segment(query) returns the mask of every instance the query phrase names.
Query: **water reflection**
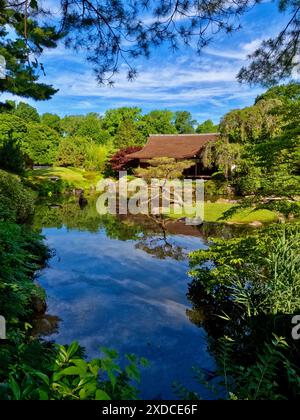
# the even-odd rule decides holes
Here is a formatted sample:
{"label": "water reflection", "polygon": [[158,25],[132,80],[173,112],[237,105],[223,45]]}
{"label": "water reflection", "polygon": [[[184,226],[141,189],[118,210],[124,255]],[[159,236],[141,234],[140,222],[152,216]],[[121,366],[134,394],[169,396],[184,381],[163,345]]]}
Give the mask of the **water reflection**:
{"label": "water reflection", "polygon": [[[38,282],[46,289],[48,300],[48,312],[61,319],[59,329],[50,334],[50,338],[64,344],[76,339],[85,347],[89,357],[96,357],[100,346],[112,347],[123,353],[135,353],[149,359],[151,366],[142,374],[142,398],[174,398],[171,386],[174,381],[179,381],[191,389],[197,389],[191,369],[195,364],[209,371],[213,370],[214,362],[207,349],[207,335],[201,324],[201,312],[192,307],[186,296],[189,280],[187,276],[188,266],[187,255],[190,251],[208,246],[207,238],[220,228],[223,235],[231,235],[226,228],[206,225],[199,228],[172,221],[157,222],[145,216],[99,216],[91,202],[81,210],[76,202],[68,202],[56,207],[42,205],[37,208],[35,223],[37,229],[42,228],[48,243],[55,251],[48,268],[42,271]],[[44,335],[50,331],[41,330]],[[205,395],[205,389],[200,392]]]}

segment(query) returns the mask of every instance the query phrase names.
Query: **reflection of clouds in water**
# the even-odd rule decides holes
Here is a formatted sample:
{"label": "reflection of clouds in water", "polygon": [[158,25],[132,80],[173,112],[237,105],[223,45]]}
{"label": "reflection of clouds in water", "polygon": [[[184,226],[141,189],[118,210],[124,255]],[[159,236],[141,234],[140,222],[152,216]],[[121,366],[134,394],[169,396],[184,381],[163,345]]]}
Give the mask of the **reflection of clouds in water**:
{"label": "reflection of clouds in water", "polygon": [[135,298],[147,305],[150,305],[156,309],[156,310],[160,311],[162,316],[168,316],[168,321],[169,321],[168,325],[170,326],[170,321],[172,321],[172,325],[174,322],[174,327],[179,327],[179,323],[185,324],[189,322],[186,316],[186,305],[180,303],[169,299],[163,300],[148,299],[140,297]]}
{"label": "reflection of clouds in water", "polygon": [[[192,365],[203,358],[206,367],[210,360],[203,340],[205,336],[204,332],[193,325],[186,316],[187,299],[186,295],[188,278],[186,273],[188,269],[187,261],[177,261],[170,258],[160,260],[155,257],[135,248],[136,241],[121,241],[108,239],[103,232],[94,233],[48,229],[44,231],[48,239],[48,243],[56,250],[56,256],[51,260],[48,268],[42,272],[38,281],[46,290],[48,297],[48,312],[59,316],[62,320],[59,331],[48,338],[63,343],[69,343],[75,339],[86,348],[88,357],[99,357],[99,346],[114,347],[122,353],[134,353],[148,358],[151,362],[151,367],[147,372],[143,383],[144,395],[148,395],[159,377],[160,384],[155,387],[170,397],[168,393],[173,379],[183,379],[189,372]],[[200,247],[201,241],[196,237],[190,238],[174,236],[171,241],[190,250]]]}

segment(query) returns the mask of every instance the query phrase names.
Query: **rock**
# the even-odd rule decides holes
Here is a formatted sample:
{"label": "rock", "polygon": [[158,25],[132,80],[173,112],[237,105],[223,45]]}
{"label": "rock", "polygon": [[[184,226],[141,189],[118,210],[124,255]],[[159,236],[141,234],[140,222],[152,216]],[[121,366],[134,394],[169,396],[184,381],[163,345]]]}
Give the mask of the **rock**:
{"label": "rock", "polygon": [[32,322],[33,328],[31,334],[35,337],[44,336],[52,334],[58,331],[59,326],[59,322],[62,320],[59,317],[48,314],[35,318]]}
{"label": "rock", "polygon": [[[47,310],[47,306],[45,298],[38,296],[33,296],[32,299],[32,304],[34,312],[34,313],[39,315],[41,314],[45,314],[46,310]],[[36,284],[37,289],[43,290],[39,284]]]}

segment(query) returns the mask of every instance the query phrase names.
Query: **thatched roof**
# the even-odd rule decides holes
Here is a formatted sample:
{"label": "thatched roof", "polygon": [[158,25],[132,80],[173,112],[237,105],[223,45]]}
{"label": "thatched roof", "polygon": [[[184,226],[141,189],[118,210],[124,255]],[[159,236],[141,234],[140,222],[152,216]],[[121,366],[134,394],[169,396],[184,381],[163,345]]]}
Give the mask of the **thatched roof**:
{"label": "thatched roof", "polygon": [[202,149],[207,142],[215,141],[219,138],[219,133],[211,133],[205,134],[160,135],[150,135],[146,144],[142,150],[128,155],[128,157],[135,159],[149,159],[157,157],[166,157],[178,159],[190,158],[199,155]]}

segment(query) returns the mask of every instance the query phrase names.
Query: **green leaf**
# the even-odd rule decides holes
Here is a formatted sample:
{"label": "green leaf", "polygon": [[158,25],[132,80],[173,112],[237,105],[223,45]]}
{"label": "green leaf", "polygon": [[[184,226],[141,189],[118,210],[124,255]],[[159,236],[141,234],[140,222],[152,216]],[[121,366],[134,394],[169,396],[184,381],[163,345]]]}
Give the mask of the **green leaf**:
{"label": "green leaf", "polygon": [[109,349],[105,347],[101,347],[100,350],[106,355],[112,359],[114,359],[118,358],[119,355],[117,351],[112,349]]}
{"label": "green leaf", "polygon": [[15,380],[12,376],[10,376],[9,383],[9,385],[13,393],[14,399],[16,400],[20,400],[21,396],[21,391],[19,386]]}
{"label": "green leaf", "polygon": [[57,373],[61,376],[77,375],[80,375],[80,369],[76,366],[71,366],[64,369],[60,372]]}
{"label": "green leaf", "polygon": [[79,346],[78,342],[74,341],[74,343],[73,341],[69,347],[68,346],[67,353],[70,358],[75,355],[79,348]]}
{"label": "green leaf", "polygon": [[42,380],[45,384],[45,385],[49,386],[49,379],[47,375],[43,373],[38,371],[34,371],[34,375]]}
{"label": "green leaf", "polygon": [[110,396],[104,391],[99,389],[98,391],[97,389],[95,396],[95,400],[111,400]]}

